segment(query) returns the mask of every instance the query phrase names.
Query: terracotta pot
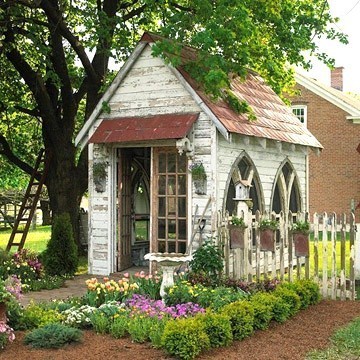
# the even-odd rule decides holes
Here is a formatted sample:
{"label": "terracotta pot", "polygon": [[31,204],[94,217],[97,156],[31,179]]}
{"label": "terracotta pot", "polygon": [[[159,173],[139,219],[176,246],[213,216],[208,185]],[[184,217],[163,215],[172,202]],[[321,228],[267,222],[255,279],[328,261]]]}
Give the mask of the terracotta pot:
{"label": "terracotta pot", "polygon": [[270,229],[260,230],[260,250],[263,251],[274,251],[275,249],[275,231]]}
{"label": "terracotta pot", "polygon": [[304,256],[308,257],[309,255],[309,235],[298,232],[294,232],[296,233],[293,233],[293,241],[295,249],[295,255],[298,256]]}
{"label": "terracotta pot", "polygon": [[0,302],[0,321],[2,321],[6,323],[7,322],[6,309],[6,303],[4,302]]}
{"label": "terracotta pot", "polygon": [[233,249],[238,249],[236,248],[244,249],[244,244],[245,238],[244,233],[245,235],[245,229],[238,226],[233,225],[229,225],[228,228],[229,228],[230,244],[230,248]]}

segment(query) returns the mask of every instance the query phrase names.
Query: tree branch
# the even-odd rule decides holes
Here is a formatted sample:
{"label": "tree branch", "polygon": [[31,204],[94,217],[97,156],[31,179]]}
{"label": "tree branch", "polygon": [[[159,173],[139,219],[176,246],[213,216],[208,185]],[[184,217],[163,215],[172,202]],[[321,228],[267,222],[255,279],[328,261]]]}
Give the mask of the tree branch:
{"label": "tree branch", "polygon": [[34,169],[33,167],[23,161],[14,154],[11,149],[7,141],[4,136],[0,133],[0,155],[2,155],[6,157],[9,161],[30,175],[31,175]]}
{"label": "tree branch", "polygon": [[35,117],[39,117],[40,115],[40,113],[38,109],[29,109],[22,107],[18,105],[15,105],[14,108],[19,111],[28,115]]}
{"label": "tree branch", "polygon": [[57,24],[58,30],[59,28],[61,34],[70,44],[78,56],[83,66],[85,71],[92,81],[99,82],[100,80],[93,68],[93,67],[85,51],[85,49],[80,42],[77,37],[73,35],[66,25],[66,24],[61,16],[54,8],[51,3],[47,0],[42,0],[40,5],[46,14],[48,18],[55,24]]}

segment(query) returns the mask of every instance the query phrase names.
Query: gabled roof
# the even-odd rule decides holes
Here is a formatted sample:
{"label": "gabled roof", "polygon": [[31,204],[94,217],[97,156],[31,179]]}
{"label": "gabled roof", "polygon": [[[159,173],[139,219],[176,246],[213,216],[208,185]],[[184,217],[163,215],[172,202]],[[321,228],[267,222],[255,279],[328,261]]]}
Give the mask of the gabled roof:
{"label": "gabled roof", "polygon": [[[199,106],[212,120],[224,137],[229,139],[231,133],[284,142],[317,148],[323,148],[317,140],[297,118],[292,112],[258,74],[250,71],[244,81],[239,78],[234,78],[231,83],[231,89],[240,101],[244,100],[249,104],[257,118],[254,122],[249,121],[247,114],[238,114],[223,100],[214,101],[190,76],[181,66],[174,68],[169,65],[169,68],[190,93]],[[100,112],[102,103],[109,100],[142,51],[148,45],[164,38],[157,35],[145,33],[132,54],[120,71],[81,130],[76,138],[76,144],[85,145],[87,141],[87,134]],[[196,50],[184,45],[181,55],[183,63],[193,60],[196,56]]]}
{"label": "gabled roof", "polygon": [[323,84],[317,80],[306,76],[298,72],[295,75],[295,79],[297,83],[303,86],[314,93],[328,101],[339,108],[343,110],[349,114],[346,118],[360,121],[360,101],[354,97],[334,88]]}

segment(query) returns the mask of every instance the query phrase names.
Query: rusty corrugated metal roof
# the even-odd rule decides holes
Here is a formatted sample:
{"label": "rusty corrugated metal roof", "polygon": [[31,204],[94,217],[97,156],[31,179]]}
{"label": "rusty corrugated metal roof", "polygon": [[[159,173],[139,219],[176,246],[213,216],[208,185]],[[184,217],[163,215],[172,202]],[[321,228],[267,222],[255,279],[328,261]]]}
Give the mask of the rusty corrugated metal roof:
{"label": "rusty corrugated metal roof", "polygon": [[199,114],[190,113],[192,114],[169,114],[144,117],[128,117],[104,119],[89,140],[90,143],[117,143],[133,141],[160,140],[163,139],[179,139],[184,137],[190,130],[193,124],[197,119]]}
{"label": "rusty corrugated metal roof", "polygon": [[[292,112],[292,111],[260,76],[253,71],[249,71],[245,80],[243,81],[239,78],[232,79],[231,88],[240,101],[245,100],[252,109],[256,116],[257,120],[250,122],[247,114],[239,114],[232,110],[226,102],[222,100],[215,101],[211,99],[181,66],[177,68],[186,80],[203,100],[208,107],[230,133],[236,133],[244,135],[257,137],[318,148],[322,148],[322,146],[318,141],[302,123],[298,119]],[[194,49],[184,45],[181,55],[184,62],[193,61],[196,55]],[[157,35],[146,33],[141,40],[145,42],[153,42],[165,39]]]}

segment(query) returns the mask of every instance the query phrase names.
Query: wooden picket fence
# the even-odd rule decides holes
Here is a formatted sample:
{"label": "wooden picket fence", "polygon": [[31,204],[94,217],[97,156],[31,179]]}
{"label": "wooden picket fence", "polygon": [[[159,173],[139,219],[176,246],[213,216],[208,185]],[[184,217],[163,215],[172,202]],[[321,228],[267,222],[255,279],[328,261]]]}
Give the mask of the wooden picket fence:
{"label": "wooden picket fence", "polygon": [[[218,231],[220,243],[223,245],[225,258],[225,274],[230,277],[252,281],[265,278],[276,278],[292,282],[296,279],[312,279],[318,283],[324,298],[339,299],[356,299],[354,262],[355,256],[355,219],[354,214],[337,216],[336,214],[316,213],[310,218],[309,213],[261,213],[257,211],[255,215],[241,213],[248,226],[245,231],[243,243],[239,246],[232,241],[229,234],[229,222],[231,218],[228,213],[223,214],[219,211],[218,218]],[[311,230],[308,242],[309,253],[305,256],[295,248],[293,240],[292,225],[295,220],[305,220],[309,220]],[[276,219],[279,223],[279,228],[276,232],[273,248],[264,250],[260,240],[259,222],[263,219]]]}

